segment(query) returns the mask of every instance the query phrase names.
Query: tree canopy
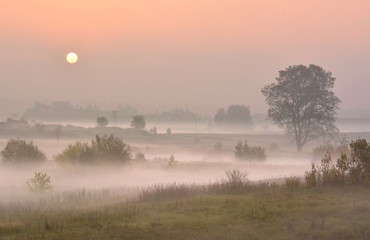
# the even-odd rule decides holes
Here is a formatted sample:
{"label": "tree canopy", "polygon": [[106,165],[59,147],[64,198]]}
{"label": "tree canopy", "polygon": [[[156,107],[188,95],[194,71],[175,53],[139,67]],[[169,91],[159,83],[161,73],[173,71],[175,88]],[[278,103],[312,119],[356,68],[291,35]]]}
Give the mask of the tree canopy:
{"label": "tree canopy", "polygon": [[293,137],[296,142],[297,150],[300,151],[305,144],[320,137],[327,136],[332,137],[338,130],[335,125],[335,119],[336,112],[339,108],[340,100],[332,91],[336,77],[332,77],[332,73],[326,71],[319,66],[310,64],[309,66],[299,65],[290,66],[284,70],[279,71],[279,77],[276,78],[277,82],[266,86],[262,89],[262,93],[266,98],[266,102],[269,106],[268,113],[268,117],[273,120],[276,125],[285,129],[288,135]]}
{"label": "tree canopy", "polygon": [[251,116],[250,109],[248,106],[242,105],[238,105],[234,104],[236,105],[231,105],[225,110],[224,108],[220,108],[215,115],[214,120],[215,124],[219,126],[226,125],[250,126],[252,125],[252,121]]}
{"label": "tree canopy", "polygon": [[136,115],[132,117],[131,126],[132,127],[136,129],[144,129],[146,125],[146,123],[145,119],[143,115]]}

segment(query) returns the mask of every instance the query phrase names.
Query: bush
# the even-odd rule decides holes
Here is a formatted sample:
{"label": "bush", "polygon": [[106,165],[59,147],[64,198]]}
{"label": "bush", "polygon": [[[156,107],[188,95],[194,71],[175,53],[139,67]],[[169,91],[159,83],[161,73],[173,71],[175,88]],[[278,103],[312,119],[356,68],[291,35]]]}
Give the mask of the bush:
{"label": "bush", "polygon": [[141,162],[146,161],[146,159],[144,153],[138,152],[140,153],[136,153],[135,156],[134,160],[137,162]]}
{"label": "bush", "polygon": [[173,167],[177,166],[178,163],[175,159],[174,155],[172,154],[169,159],[168,164],[169,167]]}
{"label": "bush", "polygon": [[32,141],[28,143],[24,140],[18,139],[10,139],[5,147],[1,152],[2,156],[2,161],[6,164],[38,164],[43,163],[46,159],[46,155],[42,152],[40,151],[36,145],[34,145]]}
{"label": "bush", "polygon": [[240,171],[239,169],[232,169],[234,170],[229,170],[225,172],[227,178],[221,182],[219,186],[222,190],[228,193],[234,193],[232,194],[239,193],[245,193],[247,189],[249,186],[248,173]]}
{"label": "bush", "polygon": [[239,141],[236,146],[234,151],[236,159],[240,159],[259,160],[264,160],[266,157],[264,148],[259,146],[249,146],[246,140],[244,143],[241,141]]}
{"label": "bush", "polygon": [[342,153],[335,163],[333,162],[329,153],[322,159],[320,165],[312,164],[312,170],[305,173],[307,174],[305,175],[307,186],[312,187],[319,185],[333,185],[356,184],[370,184],[370,146],[368,142],[364,139],[359,139],[359,140],[351,142],[350,147],[350,156],[348,157],[346,153]]}
{"label": "bush", "polygon": [[66,163],[90,164],[101,163],[125,163],[131,160],[132,156],[131,149],[129,145],[124,143],[120,138],[113,135],[100,137],[99,135],[96,135],[96,139],[91,141],[91,144],[78,142],[68,145],[66,149],[61,153],[56,156],[56,161],[63,164]]}
{"label": "bush", "polygon": [[29,180],[31,181],[27,181],[27,184],[29,191],[34,192],[43,192],[48,191],[52,189],[51,183],[50,176],[47,175],[47,173],[35,172],[34,177]]}
{"label": "bush", "polygon": [[59,163],[66,164],[64,163],[81,164],[90,164],[94,162],[95,160],[95,154],[93,150],[89,145],[90,144],[86,143],[76,142],[76,143],[68,145],[64,150],[63,152],[57,155],[55,159]]}
{"label": "bush", "polygon": [[107,126],[109,122],[107,118],[103,116],[100,117],[99,116],[96,120],[98,128],[99,127],[105,127]]}

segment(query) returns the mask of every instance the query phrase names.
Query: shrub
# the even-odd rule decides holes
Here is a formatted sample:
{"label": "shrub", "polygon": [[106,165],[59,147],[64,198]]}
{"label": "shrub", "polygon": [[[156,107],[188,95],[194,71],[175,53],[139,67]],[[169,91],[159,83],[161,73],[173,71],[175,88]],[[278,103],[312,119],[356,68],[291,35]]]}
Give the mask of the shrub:
{"label": "shrub", "polygon": [[132,156],[131,149],[129,145],[124,143],[120,138],[113,135],[100,137],[99,135],[96,135],[96,139],[91,141],[91,144],[78,142],[74,144],[68,145],[66,149],[61,153],[56,156],[56,161],[63,164],[66,163],[91,164],[100,163],[125,163],[131,160]]}
{"label": "shrub", "polygon": [[50,176],[47,175],[47,173],[35,172],[34,177],[29,180],[31,181],[27,181],[27,184],[29,191],[34,192],[43,192],[48,191],[52,189],[51,183]]}
{"label": "shrub", "polygon": [[2,161],[6,164],[38,164],[43,163],[46,159],[46,157],[44,153],[40,151],[36,145],[34,145],[32,141],[28,143],[24,140],[18,139],[10,139],[5,147],[1,152],[2,156]]}
{"label": "shrub", "polygon": [[244,143],[241,141],[239,141],[235,147],[235,151],[234,151],[236,159],[240,159],[259,160],[264,160],[266,157],[264,148],[259,146],[249,146],[246,140]]}
{"label": "shrub", "polygon": [[90,144],[86,143],[77,142],[69,145],[63,150],[64,151],[56,156],[56,161],[63,164],[68,163],[77,164],[75,163],[82,164],[90,164],[94,162],[95,160],[95,155],[93,149],[88,145]]}
{"label": "shrub", "polygon": [[249,182],[247,177],[248,173],[240,171],[239,169],[232,169],[234,170],[229,170],[225,172],[227,178],[221,182],[221,186],[220,186],[223,191],[231,193],[244,193],[246,189],[249,185]]}
{"label": "shrub", "polygon": [[106,127],[108,124],[108,119],[106,117],[102,116],[100,118],[99,116],[96,120],[98,128],[99,127]]}
{"label": "shrub", "polygon": [[154,125],[154,127],[152,127],[149,131],[150,134],[157,135],[157,129]]}
{"label": "shrub", "polygon": [[314,163],[312,163],[311,167],[311,171],[307,171],[305,174],[305,180],[308,187],[315,187],[317,186],[318,172],[318,171]]}
{"label": "shrub", "polygon": [[145,119],[143,115],[136,115],[132,117],[132,120],[130,125],[135,129],[144,129],[146,124],[146,123]]}
{"label": "shrub", "polygon": [[306,182],[308,186],[312,187],[316,186],[320,184],[325,185],[361,184],[370,184],[370,146],[368,142],[364,139],[359,139],[359,140],[351,142],[350,147],[350,156],[348,157],[346,153],[342,153],[335,163],[333,162],[329,153],[322,159],[320,165],[315,166],[313,163],[311,171],[306,172]]}
{"label": "shrub", "polygon": [[178,163],[175,159],[174,155],[172,154],[169,159],[168,164],[168,166],[172,167],[177,166]]}

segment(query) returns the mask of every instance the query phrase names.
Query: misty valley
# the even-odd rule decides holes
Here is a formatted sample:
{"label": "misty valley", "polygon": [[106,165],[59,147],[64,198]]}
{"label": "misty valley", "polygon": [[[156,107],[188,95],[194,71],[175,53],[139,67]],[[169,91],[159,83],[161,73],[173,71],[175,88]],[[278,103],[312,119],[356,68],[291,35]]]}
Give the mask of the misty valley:
{"label": "misty valley", "polygon": [[[370,137],[368,132],[342,132],[334,141],[323,139],[306,144],[302,151],[297,151],[294,141],[266,121],[247,123],[242,129],[240,125],[234,129],[224,125],[216,128],[200,118],[195,130],[193,120],[176,123],[176,121],[158,122],[153,127],[145,115],[135,115],[127,128],[108,125],[109,120],[104,117],[97,117],[95,126],[52,123],[44,123],[39,120],[34,121],[10,119],[0,123],[2,129],[0,144],[2,159],[0,171],[0,239],[68,239],[72,238],[95,239],[190,239],[194,238],[209,239],[238,239],[248,235],[263,239],[272,237],[260,233],[266,230],[279,232],[274,239],[322,237],[329,233],[338,236],[337,224],[356,213],[356,229],[346,222],[345,236],[362,238],[368,234],[369,193],[366,178],[355,179],[349,167],[359,167],[348,162],[348,169],[336,167],[344,154],[353,160],[357,148],[369,149],[367,141]],[[369,151],[359,157],[368,159]],[[356,145],[360,138],[364,141]]]}
{"label": "misty valley", "polygon": [[369,103],[370,75],[370,0],[364,0],[299,0],[229,0],[225,1],[203,0],[32,0],[0,0],[0,240],[313,240],[370,240],[370,107]]}

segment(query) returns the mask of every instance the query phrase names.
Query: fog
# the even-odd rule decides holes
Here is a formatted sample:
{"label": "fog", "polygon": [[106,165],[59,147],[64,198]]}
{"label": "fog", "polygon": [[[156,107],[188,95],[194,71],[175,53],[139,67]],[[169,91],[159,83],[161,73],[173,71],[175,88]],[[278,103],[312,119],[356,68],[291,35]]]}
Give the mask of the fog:
{"label": "fog", "polygon": [[[130,164],[117,167],[100,165],[96,166],[60,166],[54,162],[53,157],[60,152],[69,144],[76,140],[62,140],[58,142],[53,139],[34,139],[35,144],[48,156],[48,161],[39,167],[11,166],[0,165],[0,201],[9,201],[26,199],[29,195],[26,183],[33,176],[34,172],[40,172],[47,173],[51,178],[51,183],[54,192],[75,191],[83,189],[105,189],[124,188],[129,192],[133,189],[141,189],[158,184],[180,183],[193,184],[207,184],[225,179],[225,171],[233,169],[238,169],[247,173],[249,181],[276,181],[285,177],[294,176],[302,177],[305,171],[309,169],[312,159],[311,154],[274,153],[263,162],[253,161],[252,162],[236,160],[232,150],[216,151],[210,147],[194,146],[185,146],[146,144],[142,142],[132,143],[134,152],[143,152],[147,160],[142,162],[133,160]],[[173,154],[178,165],[172,167],[168,166],[168,157]],[[7,139],[1,139],[0,148],[4,147]],[[225,149],[229,145],[225,141]]]}

